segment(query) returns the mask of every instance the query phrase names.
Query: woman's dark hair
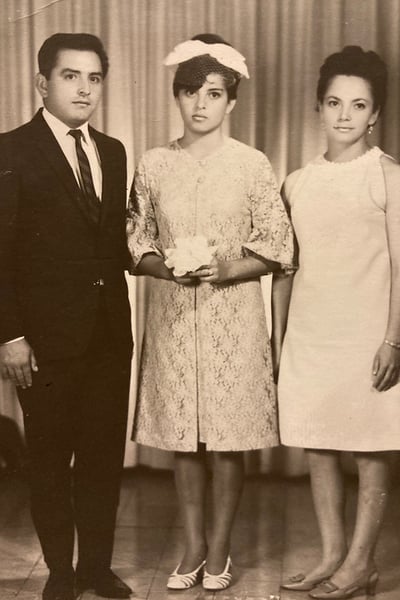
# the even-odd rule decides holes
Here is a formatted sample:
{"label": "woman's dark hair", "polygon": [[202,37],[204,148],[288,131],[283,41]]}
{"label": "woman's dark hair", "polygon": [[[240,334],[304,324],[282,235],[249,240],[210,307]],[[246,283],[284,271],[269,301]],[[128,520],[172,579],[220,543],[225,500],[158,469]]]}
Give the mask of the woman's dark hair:
{"label": "woman's dark hair", "polygon": [[373,101],[373,110],[383,109],[386,101],[387,93],[387,66],[375,51],[364,51],[360,46],[346,46],[341,51],[328,56],[320,69],[320,75],[317,88],[317,99],[319,103],[322,103],[331,80],[338,75],[356,76],[364,79],[370,84]]}
{"label": "woman's dark hair", "polygon": [[[201,88],[209,74],[214,73],[220,74],[224,81],[229,101],[233,100],[237,98],[237,91],[241,76],[238,72],[225,66],[220,64],[217,60],[209,55],[206,54],[197,56],[179,64],[174,77],[173,86],[173,93],[175,97],[178,97],[180,90],[189,90],[194,92]],[[213,44],[218,43],[232,46],[218,35],[209,33],[195,35],[191,40],[198,40],[208,44]]]}
{"label": "woman's dark hair", "polygon": [[108,58],[101,41],[97,36],[85,33],[57,33],[46,39],[39,51],[38,56],[39,72],[46,77],[47,80],[50,79],[52,70],[56,65],[59,51],[64,50],[70,50],[93,51],[98,55],[101,63],[103,78],[107,75],[109,64]]}

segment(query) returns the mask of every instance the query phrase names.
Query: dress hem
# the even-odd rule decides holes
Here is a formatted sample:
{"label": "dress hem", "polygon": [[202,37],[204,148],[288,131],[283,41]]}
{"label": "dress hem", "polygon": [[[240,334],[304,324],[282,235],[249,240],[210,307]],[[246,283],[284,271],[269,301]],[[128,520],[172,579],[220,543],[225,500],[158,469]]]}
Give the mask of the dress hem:
{"label": "dress hem", "polygon": [[[211,446],[206,444],[206,451],[231,452],[236,452],[253,451],[273,448],[281,446],[280,445],[279,441],[272,443],[268,445],[245,447],[235,448],[218,447],[214,445]],[[141,445],[161,450],[175,452],[197,452],[198,448],[192,446],[182,447],[174,447],[157,445],[131,438],[131,441]]]}
{"label": "dress hem", "polygon": [[345,447],[337,445],[316,444],[312,444],[308,443],[306,445],[301,443],[293,443],[281,442],[282,446],[287,447],[293,448],[297,448],[315,450],[329,450],[341,452],[381,452],[396,451],[400,450],[400,446],[399,442],[394,448],[393,446],[377,447],[372,448],[370,447]]}

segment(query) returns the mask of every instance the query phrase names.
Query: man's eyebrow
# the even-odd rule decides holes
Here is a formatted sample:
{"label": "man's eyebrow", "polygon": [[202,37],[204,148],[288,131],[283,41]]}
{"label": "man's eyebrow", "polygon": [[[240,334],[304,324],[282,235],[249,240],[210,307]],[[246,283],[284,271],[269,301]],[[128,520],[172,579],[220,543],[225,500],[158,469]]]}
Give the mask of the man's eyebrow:
{"label": "man's eyebrow", "polygon": [[81,72],[78,70],[73,69],[71,68],[67,67],[62,70],[62,73],[69,72],[75,73],[78,74]]}
{"label": "man's eyebrow", "polygon": [[[67,67],[63,69],[62,69],[61,73],[63,74],[68,72],[69,73],[80,74],[81,72],[81,71]],[[89,75],[93,76],[94,75],[98,76],[103,77],[103,73],[101,71],[99,72],[91,72]]]}

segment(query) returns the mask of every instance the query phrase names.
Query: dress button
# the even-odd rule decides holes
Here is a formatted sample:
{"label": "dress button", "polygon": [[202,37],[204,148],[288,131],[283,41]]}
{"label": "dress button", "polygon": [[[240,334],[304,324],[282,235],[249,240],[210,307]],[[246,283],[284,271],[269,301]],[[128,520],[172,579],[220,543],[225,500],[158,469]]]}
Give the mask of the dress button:
{"label": "dress button", "polygon": [[93,286],[104,286],[105,284],[103,279],[101,278],[97,279],[97,280],[93,282]]}

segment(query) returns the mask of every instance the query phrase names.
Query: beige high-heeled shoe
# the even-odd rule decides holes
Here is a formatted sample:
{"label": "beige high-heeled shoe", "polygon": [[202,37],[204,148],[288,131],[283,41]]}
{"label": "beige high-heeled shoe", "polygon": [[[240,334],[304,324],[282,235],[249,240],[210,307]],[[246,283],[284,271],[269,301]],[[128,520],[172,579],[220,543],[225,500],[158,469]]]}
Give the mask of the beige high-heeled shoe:
{"label": "beige high-heeled shoe", "polygon": [[371,568],[373,569],[366,570],[363,574],[350,584],[341,588],[336,585],[330,580],[325,581],[319,585],[309,593],[309,597],[319,600],[345,600],[352,597],[356,593],[364,592],[370,596],[375,596],[376,587],[379,577],[375,567]]}
{"label": "beige high-heeled shoe", "polygon": [[226,589],[231,583],[232,579],[232,575],[231,571],[232,563],[230,556],[228,556],[225,567],[224,571],[222,573],[215,575],[208,573],[206,569],[204,569],[203,581],[202,584],[204,589],[210,591],[216,591]]}
{"label": "beige high-heeled shoe", "polygon": [[288,579],[281,583],[280,587],[288,590],[297,591],[310,591],[316,587],[319,584],[328,579],[333,575],[333,572],[329,572],[317,577],[310,579],[306,579],[306,575],[302,573],[289,577]]}
{"label": "beige high-heeled shoe", "polygon": [[300,573],[296,575],[290,577],[280,584],[282,588],[294,591],[310,591],[323,582],[329,579],[338,569],[342,563],[344,559],[344,557],[338,561],[333,568],[329,570],[318,576],[311,578],[307,579],[307,577],[304,573]]}
{"label": "beige high-heeled shoe", "polygon": [[202,575],[205,563],[205,559],[196,569],[189,573],[182,574],[177,572],[179,571],[180,563],[176,568],[171,574],[168,579],[166,588],[173,590],[179,590],[188,589],[193,587],[199,583]]}

